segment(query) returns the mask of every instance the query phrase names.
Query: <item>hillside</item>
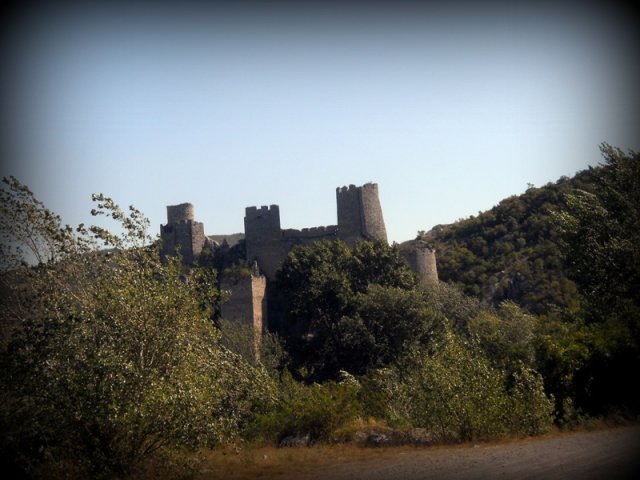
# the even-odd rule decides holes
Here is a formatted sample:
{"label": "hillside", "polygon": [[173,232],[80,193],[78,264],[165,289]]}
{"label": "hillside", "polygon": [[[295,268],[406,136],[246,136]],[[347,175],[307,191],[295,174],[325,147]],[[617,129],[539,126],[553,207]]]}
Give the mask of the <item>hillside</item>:
{"label": "hillside", "polygon": [[565,203],[565,195],[577,189],[593,191],[594,187],[593,180],[597,168],[580,172],[572,178],[563,177],[556,182],[537,188],[531,187],[522,195],[507,197],[492,209],[448,225],[439,225],[421,236],[435,246],[440,280],[461,286],[465,293],[479,297],[484,303],[497,304],[509,298],[533,313],[544,314],[557,307],[573,310],[579,308],[580,300],[575,284],[567,276],[564,270],[560,253],[558,234],[552,216],[552,212],[561,210]]}

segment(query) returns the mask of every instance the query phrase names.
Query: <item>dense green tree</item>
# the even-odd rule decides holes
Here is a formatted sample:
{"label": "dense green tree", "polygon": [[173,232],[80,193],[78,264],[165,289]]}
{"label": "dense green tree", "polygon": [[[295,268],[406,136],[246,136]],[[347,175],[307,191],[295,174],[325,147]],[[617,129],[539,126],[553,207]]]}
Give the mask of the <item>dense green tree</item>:
{"label": "dense green tree", "polygon": [[[275,401],[274,383],[263,369],[251,366],[221,346],[218,333],[209,320],[214,277],[203,271],[184,272],[178,259],[161,264],[157,247],[146,234],[147,220],[133,207],[127,215],[112,200],[97,194],[95,214],[109,215],[120,224],[123,233],[115,236],[103,228],[79,229],[85,245],[104,243],[108,251],[90,250],[78,255],[67,248],[76,241],[66,228],[55,227],[56,217],[40,238],[50,252],[60,252],[60,242],[70,254],[57,257],[47,255],[34,267],[24,266],[3,275],[4,289],[10,294],[3,301],[3,319],[15,324],[0,354],[0,425],[3,435],[0,445],[4,459],[13,459],[13,467],[35,476],[95,478],[125,475],[147,457],[161,453],[165,447],[214,445],[238,434],[250,418]],[[45,208],[20,186],[15,193],[13,206],[30,213],[24,218],[39,222],[42,215],[50,219]]]}
{"label": "dense green tree", "polygon": [[536,318],[525,312],[514,303],[509,301],[504,301],[496,311],[486,310],[479,311],[469,322],[469,333],[478,340],[479,344],[492,362],[501,368],[512,369],[514,365],[523,364],[531,368],[535,367],[535,338]]}
{"label": "dense green tree", "polygon": [[593,170],[595,188],[593,192],[579,190],[567,195],[568,207],[556,216],[563,235],[564,256],[572,277],[589,303],[588,307],[598,320],[605,318],[613,310],[619,316],[621,308],[631,315],[638,315],[640,307],[640,154],[632,152],[627,156],[620,150],[605,144],[600,148],[606,162]]}
{"label": "dense green tree", "polygon": [[352,249],[342,242],[317,242],[310,246],[297,247],[292,250],[277,276],[276,288],[285,300],[286,343],[290,353],[294,371],[309,380],[334,379],[342,368],[354,374],[361,374],[380,363],[386,363],[396,356],[409,339],[420,337],[421,325],[429,321],[429,314],[409,291],[417,286],[416,279],[395,248],[379,243],[360,242]]}
{"label": "dense green tree", "polygon": [[578,190],[567,195],[567,208],[555,216],[562,234],[564,258],[571,277],[576,283],[585,300],[583,315],[590,333],[592,353],[585,367],[576,373],[580,384],[576,392],[578,403],[596,414],[613,407],[622,407],[637,411],[640,398],[626,373],[640,368],[640,154],[633,152],[627,154],[604,143],[601,148],[604,159],[603,164],[591,170],[595,187],[592,191]]}
{"label": "dense green tree", "polygon": [[583,321],[570,315],[556,313],[541,318],[536,322],[534,343],[537,369],[544,378],[545,389],[548,393],[553,395],[556,403],[557,421],[561,424],[567,424],[578,421],[581,414],[580,405],[576,405],[576,398],[584,395],[579,394],[579,389],[588,395],[588,384],[580,384],[581,376],[588,370],[587,365],[593,354],[593,330],[585,326]]}
{"label": "dense green tree", "polygon": [[565,178],[538,188],[531,187],[522,195],[509,197],[490,210],[449,225],[437,226],[425,236],[436,247],[439,276],[441,280],[455,284],[467,294],[478,297],[484,304],[497,306],[505,300],[512,300],[532,313],[545,314],[559,308],[576,312],[580,305],[580,299],[573,281],[569,279],[563,265],[559,241],[559,235],[553,212],[564,208],[566,194],[579,188],[593,190],[592,172],[586,171],[571,179]]}

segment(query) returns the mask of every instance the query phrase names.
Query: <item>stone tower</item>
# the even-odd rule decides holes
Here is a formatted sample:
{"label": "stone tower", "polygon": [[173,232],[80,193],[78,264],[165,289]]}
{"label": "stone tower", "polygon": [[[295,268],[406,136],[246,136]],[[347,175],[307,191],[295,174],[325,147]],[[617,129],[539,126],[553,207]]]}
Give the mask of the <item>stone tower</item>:
{"label": "stone tower", "polygon": [[269,207],[263,206],[259,209],[256,207],[247,207],[245,211],[245,216],[244,220],[245,228],[246,257],[248,261],[258,261],[259,266],[269,279],[273,279],[276,273],[287,254],[282,241],[282,231],[280,225],[279,207],[276,204]]}
{"label": "stone tower", "polygon": [[228,293],[228,300],[221,305],[220,313],[222,318],[251,327],[247,333],[253,337],[252,341],[254,348],[253,356],[258,360],[261,335],[267,330],[267,313],[266,278],[258,272],[257,264],[248,275],[223,275],[220,280],[220,290]]}
{"label": "stone tower", "polygon": [[177,249],[182,256],[184,264],[192,264],[201,252],[206,242],[206,237],[204,233],[204,227],[202,223],[194,221],[194,208],[192,204],[187,203],[171,206],[167,206],[167,224],[160,227],[162,244],[161,255],[164,257],[175,253]]}
{"label": "stone tower", "polygon": [[401,248],[400,252],[407,262],[412,270],[417,273],[421,283],[426,284],[438,284],[438,277],[435,250],[422,240],[415,240],[406,245]]}
{"label": "stone tower", "polygon": [[358,240],[367,240],[387,242],[387,235],[378,193],[378,185],[374,183],[369,183],[359,187],[353,186],[336,188],[338,223],[338,238],[352,246]]}

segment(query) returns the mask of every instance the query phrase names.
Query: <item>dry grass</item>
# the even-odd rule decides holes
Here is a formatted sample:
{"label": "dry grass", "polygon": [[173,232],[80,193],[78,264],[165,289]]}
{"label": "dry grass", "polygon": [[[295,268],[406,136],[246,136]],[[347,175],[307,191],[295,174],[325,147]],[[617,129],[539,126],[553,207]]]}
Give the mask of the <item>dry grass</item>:
{"label": "dry grass", "polygon": [[[570,436],[582,432],[612,428],[608,422],[598,421],[568,431],[554,427],[545,434],[534,437],[518,436],[507,436],[487,442],[475,442],[452,445],[441,444],[428,446],[422,445],[385,446],[380,448],[366,447],[361,444],[347,440],[353,433],[388,428],[373,418],[366,421],[360,420],[353,422],[337,432],[336,438],[348,443],[318,444],[308,447],[296,447],[278,448],[274,446],[254,445],[230,445],[223,448],[201,450],[195,457],[184,453],[175,455],[187,464],[194,460],[195,474],[187,477],[196,480],[237,480],[277,478],[282,475],[292,479],[298,473],[310,472],[326,465],[338,465],[344,463],[364,463],[370,460],[396,456],[400,453],[424,449],[437,451],[454,448],[468,448],[476,443],[499,445],[515,442],[527,443],[560,436]],[[179,477],[179,469],[148,465],[144,473],[139,471],[135,478],[174,479]]]}
{"label": "dry grass", "polygon": [[333,464],[366,460],[392,454],[401,449],[414,448],[406,447],[366,448],[353,444],[335,444],[331,445],[317,445],[310,447],[287,448],[263,447],[242,449],[238,451],[234,449],[214,450],[203,452],[204,456],[199,473],[194,477],[198,480],[220,480],[224,479],[237,480],[271,478],[286,474],[289,475],[309,471],[320,465]]}

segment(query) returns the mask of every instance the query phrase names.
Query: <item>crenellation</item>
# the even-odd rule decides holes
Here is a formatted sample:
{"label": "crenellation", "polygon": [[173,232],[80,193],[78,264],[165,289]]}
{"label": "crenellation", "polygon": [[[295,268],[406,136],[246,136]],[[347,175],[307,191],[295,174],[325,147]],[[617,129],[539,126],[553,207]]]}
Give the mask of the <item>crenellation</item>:
{"label": "crenellation", "polygon": [[343,193],[351,191],[352,192],[358,191],[359,188],[362,188],[360,187],[355,186],[357,185],[351,184],[347,186],[337,187],[336,189],[336,193]]}
{"label": "crenellation", "polygon": [[[273,279],[290,249],[299,244],[309,244],[315,241],[340,239],[351,245],[363,240],[387,242],[387,233],[379,197],[378,184],[370,182],[360,186],[352,184],[336,188],[337,225],[298,229],[281,229],[279,208],[277,204],[246,207],[244,220],[245,228],[244,237],[247,261],[257,261],[261,270],[269,279]],[[202,250],[207,241],[202,223],[194,221],[194,209],[192,204],[184,203],[167,207],[167,225],[161,226],[161,234],[163,245],[163,255],[174,253],[178,248],[186,263],[192,263]],[[415,253],[412,263],[421,266],[423,272],[430,278],[437,277],[435,266],[435,257],[431,260],[431,253]]]}
{"label": "crenellation", "polygon": [[282,230],[282,235],[284,239],[300,238],[304,238],[327,237],[327,239],[336,235],[338,227],[334,225],[330,226],[323,226],[306,228],[298,229],[288,229]]}
{"label": "crenellation", "polygon": [[261,270],[271,279],[286,256],[287,252],[282,241],[282,231],[280,223],[279,205],[272,205],[270,206],[262,206],[259,210],[256,208],[250,208],[246,209],[246,215],[244,220],[245,228],[245,243],[247,260],[251,262],[257,261]]}
{"label": "crenellation", "polygon": [[279,216],[279,205],[271,205],[269,206],[261,206],[258,210],[258,207],[254,206],[246,207],[245,212],[245,217],[251,219],[259,218],[267,216]]}

